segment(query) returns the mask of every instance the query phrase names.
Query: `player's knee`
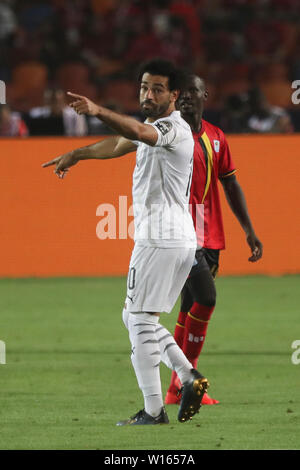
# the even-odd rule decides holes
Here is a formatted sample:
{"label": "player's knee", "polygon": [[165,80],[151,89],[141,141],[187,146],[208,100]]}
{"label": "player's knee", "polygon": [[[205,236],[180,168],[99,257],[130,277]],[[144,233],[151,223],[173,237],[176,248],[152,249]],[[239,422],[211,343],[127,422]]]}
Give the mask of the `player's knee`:
{"label": "player's knee", "polygon": [[192,306],[194,301],[193,297],[186,285],[185,285],[183,289],[182,288],[181,298],[181,302],[180,311],[183,312],[188,312]]}
{"label": "player's knee", "polygon": [[215,307],[216,303],[216,292],[217,291],[214,290],[210,291],[202,292],[196,295],[195,298],[196,302],[207,307]]}
{"label": "player's knee", "polygon": [[185,312],[185,313],[189,311],[193,304],[193,300],[191,299],[186,299],[188,300],[183,300],[181,303],[180,310],[181,312]]}
{"label": "player's knee", "polygon": [[209,307],[215,307],[216,303],[216,292],[214,292],[212,293],[206,297],[205,302],[207,303],[203,304]]}

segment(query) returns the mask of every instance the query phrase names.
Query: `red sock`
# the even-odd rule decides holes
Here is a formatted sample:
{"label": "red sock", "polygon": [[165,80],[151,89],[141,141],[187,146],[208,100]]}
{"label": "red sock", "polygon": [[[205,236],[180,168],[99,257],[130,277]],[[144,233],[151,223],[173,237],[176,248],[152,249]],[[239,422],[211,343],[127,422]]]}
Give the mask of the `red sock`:
{"label": "red sock", "polygon": [[180,310],[178,317],[174,332],[174,338],[179,347],[182,349],[184,340],[185,324],[185,323],[187,316],[187,312],[181,312]]}
{"label": "red sock", "polygon": [[214,310],[214,305],[213,307],[209,307],[201,305],[195,302],[187,316],[185,323],[185,333],[183,345],[182,349],[188,359],[192,364],[195,369],[197,366],[198,358],[201,352],[205,339],[209,321],[212,314]]}
{"label": "red sock", "polygon": [[[185,328],[185,323],[187,316],[187,312],[181,312],[180,310],[174,332],[174,338],[178,345],[181,349],[183,348]],[[174,370],[172,373],[170,385],[168,390],[171,392],[177,393],[177,388],[174,383],[177,376],[176,372]]]}

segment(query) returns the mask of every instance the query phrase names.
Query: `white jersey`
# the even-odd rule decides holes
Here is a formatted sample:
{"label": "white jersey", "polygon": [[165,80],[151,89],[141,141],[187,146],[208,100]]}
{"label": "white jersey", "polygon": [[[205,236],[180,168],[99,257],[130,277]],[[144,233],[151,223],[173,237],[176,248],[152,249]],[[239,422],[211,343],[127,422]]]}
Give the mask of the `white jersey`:
{"label": "white jersey", "polygon": [[190,187],[192,178],[194,141],[190,127],[181,117],[179,111],[174,111],[167,117],[161,118],[152,123],[146,122],[154,127],[158,134],[158,139],[154,147],[141,142],[133,142],[137,145],[136,164],[133,176],[133,203],[135,226],[135,242],[141,246],[154,246],[164,248],[173,248],[177,247],[196,248],[195,230],[189,208]]}

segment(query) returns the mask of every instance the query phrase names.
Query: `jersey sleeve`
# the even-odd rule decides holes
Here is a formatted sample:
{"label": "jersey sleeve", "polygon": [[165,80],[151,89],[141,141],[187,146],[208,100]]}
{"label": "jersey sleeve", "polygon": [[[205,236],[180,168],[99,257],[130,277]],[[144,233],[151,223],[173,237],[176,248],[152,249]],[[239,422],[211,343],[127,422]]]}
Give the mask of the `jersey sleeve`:
{"label": "jersey sleeve", "polygon": [[231,154],[228,143],[225,136],[222,131],[220,138],[220,151],[218,163],[218,177],[221,178],[225,178],[229,176],[230,176],[236,172],[236,170]]}
{"label": "jersey sleeve", "polygon": [[158,138],[156,143],[155,146],[162,147],[171,145],[175,140],[178,134],[178,130],[177,127],[173,121],[165,119],[167,120],[161,120],[151,124],[156,130],[158,135]]}

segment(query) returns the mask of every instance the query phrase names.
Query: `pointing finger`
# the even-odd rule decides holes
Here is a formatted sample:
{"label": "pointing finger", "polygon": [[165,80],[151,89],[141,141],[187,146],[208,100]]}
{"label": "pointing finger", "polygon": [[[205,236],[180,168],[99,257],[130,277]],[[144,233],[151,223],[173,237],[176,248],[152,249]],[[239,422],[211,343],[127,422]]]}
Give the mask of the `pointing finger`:
{"label": "pointing finger", "polygon": [[42,165],[43,168],[53,165],[57,163],[57,159],[53,159],[53,160],[46,162],[43,164]]}
{"label": "pointing finger", "polygon": [[85,97],[81,95],[76,94],[71,92],[67,92],[68,95],[73,97],[75,98],[79,98],[80,100],[85,99]]}

